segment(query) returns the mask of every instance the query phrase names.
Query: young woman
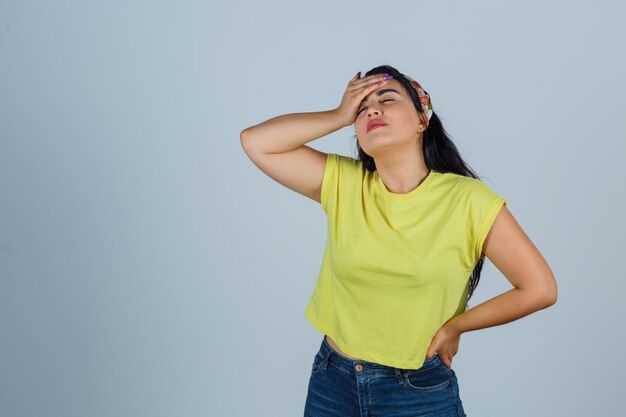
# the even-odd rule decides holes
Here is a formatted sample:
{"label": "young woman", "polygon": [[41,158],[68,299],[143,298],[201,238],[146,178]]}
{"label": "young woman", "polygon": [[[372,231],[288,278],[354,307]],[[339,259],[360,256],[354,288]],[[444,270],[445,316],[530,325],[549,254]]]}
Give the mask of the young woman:
{"label": "young woman", "polygon": [[[339,106],[333,110],[282,115],[246,129],[241,134],[242,148],[257,167],[279,183],[320,203],[327,217],[327,244],[314,291],[305,309],[305,316],[324,336],[312,364],[304,413],[306,417],[337,416],[465,416],[452,360],[459,347],[461,333],[507,323],[556,303],[557,285],[550,267],[507,208],[506,200],[486,186],[465,163],[434,112],[429,94],[414,80],[390,66],[378,66],[361,78],[359,73],[349,81]],[[514,288],[469,310],[466,305],[477,285],[485,256],[506,276]],[[324,154],[304,144],[353,123],[357,137],[358,159],[332,153]]]}

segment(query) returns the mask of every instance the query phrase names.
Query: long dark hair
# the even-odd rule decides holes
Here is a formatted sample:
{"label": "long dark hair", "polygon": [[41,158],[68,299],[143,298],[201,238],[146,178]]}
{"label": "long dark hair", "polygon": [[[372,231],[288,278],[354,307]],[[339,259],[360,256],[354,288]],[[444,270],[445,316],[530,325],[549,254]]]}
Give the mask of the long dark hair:
{"label": "long dark hair", "polygon": [[[462,158],[457,148],[445,130],[434,109],[427,127],[423,134],[422,144],[424,157],[427,168],[443,173],[453,173],[481,180],[472,169]],[[424,113],[417,94],[407,78],[394,67],[387,65],[382,65],[372,69],[366,73],[366,77],[373,74],[386,73],[390,75],[402,85],[411,98],[418,112]],[[468,296],[469,300],[478,284],[484,262],[484,256],[481,256],[470,276]],[[357,139],[358,158],[363,164],[364,168],[372,172],[376,170],[375,162],[373,158],[362,150]]]}

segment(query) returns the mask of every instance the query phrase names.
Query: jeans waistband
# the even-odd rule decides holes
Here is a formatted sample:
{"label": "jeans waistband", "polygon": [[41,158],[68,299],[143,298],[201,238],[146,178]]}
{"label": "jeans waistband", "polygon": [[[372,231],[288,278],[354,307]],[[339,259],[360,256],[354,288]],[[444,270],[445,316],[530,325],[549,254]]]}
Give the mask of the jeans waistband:
{"label": "jeans waistband", "polygon": [[[377,374],[382,374],[395,375],[399,369],[400,372],[409,371],[416,371],[416,369],[407,369],[397,368],[377,363],[364,360],[354,360],[344,357],[333,349],[326,341],[326,336],[324,336],[321,343],[319,353],[323,361],[327,361],[331,360],[333,364],[341,368],[346,371],[355,372],[356,365],[361,365],[362,367],[361,373],[370,371]],[[420,371],[436,367],[441,363],[437,354],[434,354],[430,359],[426,360],[421,368],[419,368]]]}

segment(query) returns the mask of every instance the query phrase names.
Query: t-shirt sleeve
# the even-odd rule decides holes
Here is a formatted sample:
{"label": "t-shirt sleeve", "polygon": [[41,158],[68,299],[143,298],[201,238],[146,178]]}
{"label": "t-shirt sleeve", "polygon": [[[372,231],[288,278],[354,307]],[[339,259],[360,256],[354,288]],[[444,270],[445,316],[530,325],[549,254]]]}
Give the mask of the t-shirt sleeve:
{"label": "t-shirt sleeve", "polygon": [[333,153],[328,153],[321,188],[320,202],[323,209],[327,216],[332,216],[336,214],[341,197],[346,202],[354,198],[354,194],[358,191],[358,185],[361,180],[362,171],[360,162],[354,158]]}
{"label": "t-shirt sleeve", "polygon": [[322,208],[326,214],[328,214],[329,194],[336,194],[338,183],[338,161],[339,155],[332,153],[327,154],[326,164],[322,180],[320,200]]}
{"label": "t-shirt sleeve", "polygon": [[476,179],[474,182],[475,186],[471,195],[470,212],[471,219],[470,222],[472,229],[472,235],[474,258],[477,263],[482,254],[483,245],[494,221],[502,206],[506,204],[506,199],[496,193],[480,180]]}

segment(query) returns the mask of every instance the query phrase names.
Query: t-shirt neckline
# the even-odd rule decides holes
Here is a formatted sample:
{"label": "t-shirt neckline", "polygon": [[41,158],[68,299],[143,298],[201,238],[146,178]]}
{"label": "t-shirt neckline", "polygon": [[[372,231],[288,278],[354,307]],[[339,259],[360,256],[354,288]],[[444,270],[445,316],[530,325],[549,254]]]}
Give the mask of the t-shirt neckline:
{"label": "t-shirt neckline", "polygon": [[388,190],[385,185],[378,173],[377,169],[374,173],[376,177],[376,181],[381,192],[385,197],[390,199],[397,200],[404,200],[412,198],[423,192],[424,188],[426,188],[432,179],[436,174],[434,170],[430,169],[428,174],[420,184],[414,189],[406,193],[394,193]]}

